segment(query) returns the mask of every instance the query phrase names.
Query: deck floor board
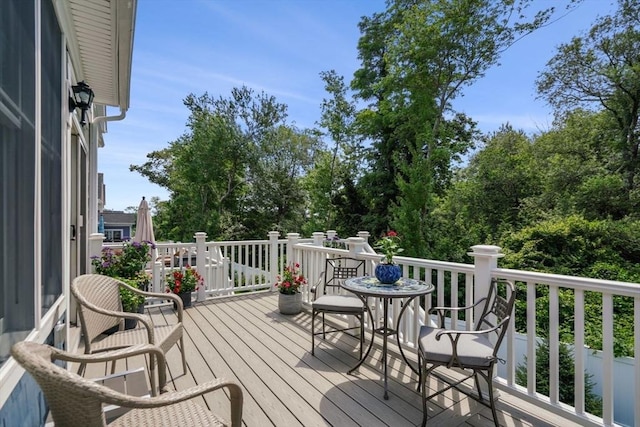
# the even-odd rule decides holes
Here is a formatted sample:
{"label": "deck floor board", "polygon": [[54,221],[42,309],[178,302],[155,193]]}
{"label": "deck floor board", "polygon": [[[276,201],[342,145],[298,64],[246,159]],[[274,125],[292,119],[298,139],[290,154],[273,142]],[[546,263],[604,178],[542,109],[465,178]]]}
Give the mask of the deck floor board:
{"label": "deck floor board", "polygon": [[[311,315],[307,312],[285,316],[278,313],[276,293],[263,292],[210,300],[192,306],[184,311],[184,336],[188,368],[183,375],[180,350],[173,348],[167,354],[167,371],[169,388],[180,390],[218,378],[232,379],[240,383],[244,391],[243,424],[248,427],[279,426],[388,426],[399,427],[420,425],[422,418],[421,396],[416,390],[417,376],[400,357],[395,339],[389,339],[389,400],[384,400],[381,358],[382,342],[377,338],[367,361],[351,376],[346,372],[358,362],[357,338],[343,334],[328,334],[326,340],[316,339],[315,357],[311,355]],[[493,426],[489,409],[455,390],[450,390],[428,403],[429,425],[448,426]],[[507,394],[497,404],[501,425],[522,427],[526,426],[579,425]],[[229,395],[217,390],[198,402],[229,420]],[[155,323],[175,322],[176,317],[171,307],[148,310]],[[143,357],[127,362],[126,368],[130,369],[145,364]],[[104,376],[105,368],[92,367],[87,376]],[[416,363],[415,351],[405,351],[412,364]],[[434,378],[429,385],[430,389],[441,386],[441,382]],[[365,338],[371,339],[368,330]]]}

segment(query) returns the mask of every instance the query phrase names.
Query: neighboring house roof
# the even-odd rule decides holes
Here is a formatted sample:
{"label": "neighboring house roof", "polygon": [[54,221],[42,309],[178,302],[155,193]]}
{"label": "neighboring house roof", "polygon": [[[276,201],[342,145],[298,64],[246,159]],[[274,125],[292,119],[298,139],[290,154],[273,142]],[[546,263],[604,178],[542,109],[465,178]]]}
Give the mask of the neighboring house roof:
{"label": "neighboring house roof", "polygon": [[127,213],[120,211],[105,211],[102,213],[103,217],[105,226],[124,225],[130,226],[134,224],[136,220],[136,214],[132,213]]}
{"label": "neighboring house roof", "polygon": [[65,33],[71,40],[69,52],[77,73],[77,81],[83,80],[94,90],[95,96],[94,102],[98,104],[119,107],[124,111],[128,110],[130,101],[130,85],[135,17],[137,0],[68,0],[64,2],[54,2],[60,6],[61,23],[67,27]]}

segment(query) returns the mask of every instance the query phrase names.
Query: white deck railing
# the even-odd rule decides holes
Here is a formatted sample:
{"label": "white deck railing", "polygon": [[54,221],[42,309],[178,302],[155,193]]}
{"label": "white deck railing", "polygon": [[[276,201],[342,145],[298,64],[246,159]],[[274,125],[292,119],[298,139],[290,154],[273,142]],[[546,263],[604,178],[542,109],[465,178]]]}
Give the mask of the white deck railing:
{"label": "white deck railing", "polygon": [[[633,377],[625,381],[633,381],[635,394],[615,399],[613,337],[614,314],[613,296],[634,298],[634,349],[637,356],[640,352],[640,284],[610,281],[498,268],[497,261],[502,255],[498,246],[474,246],[469,254],[474,260],[474,264],[462,264],[397,256],[393,259],[402,266],[404,276],[432,282],[435,286],[435,304],[449,306],[471,305],[476,299],[486,295],[492,277],[507,279],[526,287],[526,329],[527,345],[526,354],[516,354],[515,322],[511,322],[502,350],[506,363],[499,371],[507,373],[496,378],[496,383],[501,389],[585,424],[598,425],[640,425],[640,410],[634,407],[640,393],[640,367],[637,357],[633,362]],[[312,239],[300,239],[297,233],[289,233],[286,239],[279,239],[278,232],[270,232],[268,240],[225,242],[206,242],[206,233],[195,233],[195,243],[157,243],[157,256],[152,267],[154,291],[164,291],[164,277],[173,269],[194,264],[205,280],[205,286],[197,291],[197,300],[261,290],[271,290],[287,262],[298,262],[309,283],[302,290],[304,303],[310,303],[309,288],[320,278],[327,257],[346,256],[367,260],[367,272],[371,273],[380,258],[368,243],[368,232],[360,232],[359,236],[341,240],[333,239],[333,233],[314,233]],[[598,385],[603,401],[603,418],[585,413],[585,383],[583,374],[586,370],[584,351],[575,351],[575,406],[559,403],[559,292],[560,288],[573,290],[575,299],[574,326],[575,333],[573,346],[578,349],[585,348],[584,293],[595,292],[602,295],[602,383]],[[536,389],[536,288],[547,287],[549,292],[549,319],[548,332],[550,352],[549,382],[550,396],[540,395]],[[398,330],[404,346],[415,347],[419,327],[425,323],[425,311],[430,308],[432,298],[415,298],[399,323],[398,316],[404,301],[395,298],[389,312],[389,326]],[[516,385],[515,374],[518,363],[526,357],[527,387]],[[471,329],[474,321],[471,316],[462,320],[453,319],[450,326],[455,329]],[[380,320],[383,312],[380,301],[369,298],[374,318]],[[92,254],[98,254],[102,246],[102,234],[92,236]]]}

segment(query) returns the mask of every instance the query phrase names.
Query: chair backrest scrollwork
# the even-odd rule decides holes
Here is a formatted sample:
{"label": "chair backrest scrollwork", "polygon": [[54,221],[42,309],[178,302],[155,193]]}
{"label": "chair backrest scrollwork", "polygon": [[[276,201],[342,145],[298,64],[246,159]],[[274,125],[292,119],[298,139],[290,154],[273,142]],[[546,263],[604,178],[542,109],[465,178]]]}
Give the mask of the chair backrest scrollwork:
{"label": "chair backrest scrollwork", "polygon": [[346,279],[366,275],[366,266],[365,261],[347,257],[342,257],[340,258],[330,258],[326,260],[325,271],[325,282],[323,288],[323,293],[338,293],[340,289],[340,283]]}

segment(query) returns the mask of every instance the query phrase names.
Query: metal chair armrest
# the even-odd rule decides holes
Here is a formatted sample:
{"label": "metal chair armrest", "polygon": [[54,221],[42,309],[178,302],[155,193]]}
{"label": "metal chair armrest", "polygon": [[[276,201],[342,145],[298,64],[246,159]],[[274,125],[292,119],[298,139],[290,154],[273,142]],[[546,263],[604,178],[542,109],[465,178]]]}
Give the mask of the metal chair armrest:
{"label": "metal chair armrest", "polygon": [[488,329],[476,330],[472,331],[464,330],[442,330],[436,333],[436,339],[438,340],[444,335],[450,336],[457,335],[482,335],[490,333],[495,331],[499,329],[509,318],[504,318],[499,324],[494,327]]}
{"label": "metal chair armrest", "polygon": [[318,292],[318,291],[324,284],[325,271],[324,271],[322,272],[321,272],[319,277],[315,284],[310,288],[311,295],[312,293],[313,295],[313,300],[314,302],[317,296]]}
{"label": "metal chair armrest", "polygon": [[438,323],[440,328],[444,328],[445,313],[450,312],[457,312],[466,311],[476,307],[478,305],[486,300],[486,296],[473,304],[468,306],[462,307],[433,307],[429,309],[428,314],[430,315],[435,313],[438,317],[439,323]]}

